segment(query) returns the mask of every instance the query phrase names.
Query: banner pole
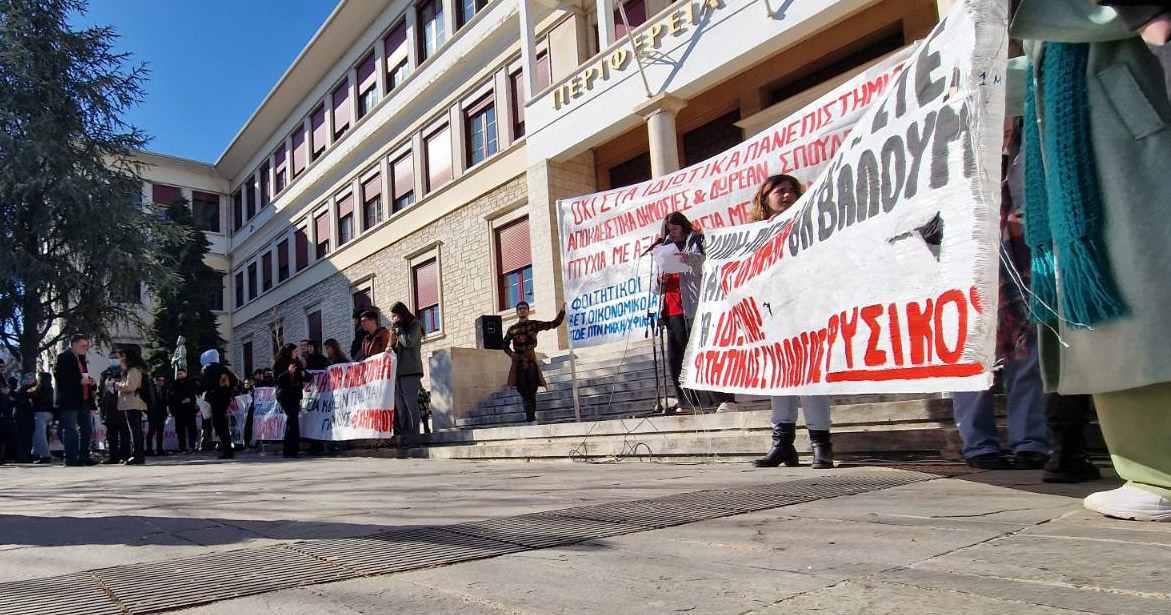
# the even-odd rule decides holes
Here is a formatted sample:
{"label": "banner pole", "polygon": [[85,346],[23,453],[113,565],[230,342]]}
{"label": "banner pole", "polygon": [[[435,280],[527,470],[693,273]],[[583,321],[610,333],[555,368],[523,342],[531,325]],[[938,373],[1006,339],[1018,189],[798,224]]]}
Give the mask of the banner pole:
{"label": "banner pole", "polygon": [[569,352],[572,384],[572,389],[575,417],[575,422],[581,423],[581,414],[576,364],[576,356],[571,343]]}

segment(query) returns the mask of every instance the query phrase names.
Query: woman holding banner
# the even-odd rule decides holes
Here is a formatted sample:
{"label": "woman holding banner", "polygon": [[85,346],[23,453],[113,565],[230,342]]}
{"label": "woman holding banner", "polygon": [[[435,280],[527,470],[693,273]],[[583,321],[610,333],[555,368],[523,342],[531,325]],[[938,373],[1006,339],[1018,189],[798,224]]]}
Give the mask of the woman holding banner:
{"label": "woman holding banner", "polygon": [[294,458],[298,456],[300,447],[299,417],[304,389],[309,377],[299,357],[297,345],[289,343],[283,347],[274,361],[274,371],[277,375],[275,380],[277,400],[286,416],[286,425],[284,437],[283,458]]}
{"label": "woman holding banner", "polygon": [[[803,408],[814,457],[812,467],[816,469],[834,468],[832,445],[830,439],[831,418],[829,396],[796,396],[776,396],[771,398],[772,416],[772,448],[767,455],[752,462],[757,467],[776,467],[782,464],[792,467],[799,465],[798,456],[794,445],[798,404]],[[796,203],[803,191],[802,182],[789,175],[775,175],[770,177],[760,186],[753,200],[753,220],[758,221],[771,220],[786,211]]]}
{"label": "woman holding banner", "polygon": [[699,301],[699,290],[702,279],[702,265],[705,258],[704,237],[681,212],[672,212],[664,219],[662,234],[659,242],[667,252],[668,257],[676,258],[691,271],[684,273],[661,273],[655,278],[653,290],[660,296],[660,316],[668,331],[667,359],[676,393],[676,404],[666,410],[664,414],[675,414],[680,404],[685,402],[698,412],[707,406],[718,406],[717,411],[728,411],[734,409],[735,399],[733,395],[725,393],[684,389],[680,383],[680,377],[689,336]]}

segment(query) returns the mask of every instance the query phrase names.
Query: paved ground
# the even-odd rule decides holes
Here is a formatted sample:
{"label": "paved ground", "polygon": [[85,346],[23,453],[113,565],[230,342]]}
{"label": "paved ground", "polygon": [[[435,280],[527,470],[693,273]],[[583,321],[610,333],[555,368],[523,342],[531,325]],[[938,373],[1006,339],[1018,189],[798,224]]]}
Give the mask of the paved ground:
{"label": "paved ground", "polygon": [[[1171,524],[1142,524],[1105,519],[1081,510],[1080,496],[1115,484],[1109,481],[1074,487],[1041,486],[1036,473],[1002,472],[934,480],[864,494],[827,499],[760,512],[424,570],[279,591],[188,609],[191,615],[255,613],[352,615],[390,611],[423,614],[683,613],[742,614],[1019,613],[1025,615],[1171,613]],[[483,463],[348,458],[283,461],[247,456],[234,462],[168,462],[134,468],[0,467],[0,581],[36,579],[104,567],[306,540],[367,535],[406,525],[436,525],[719,488],[873,470],[849,468],[823,474],[807,469],[757,470],[741,464],[669,464]]]}

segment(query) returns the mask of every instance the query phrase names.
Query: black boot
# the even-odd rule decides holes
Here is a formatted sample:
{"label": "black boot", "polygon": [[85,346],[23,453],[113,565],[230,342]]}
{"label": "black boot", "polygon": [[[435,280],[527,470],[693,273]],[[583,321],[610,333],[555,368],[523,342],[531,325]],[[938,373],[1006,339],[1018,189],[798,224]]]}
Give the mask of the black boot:
{"label": "black boot", "polygon": [[1090,419],[1092,411],[1090,395],[1064,396],[1050,393],[1046,400],[1046,419],[1052,453],[1044,467],[1042,481],[1053,483],[1077,483],[1101,478],[1101,473],[1088,458],[1085,434],[1085,429]]}
{"label": "black boot", "polygon": [[833,449],[829,430],[809,430],[809,434],[814,458],[811,467],[815,469],[832,469],[834,465]]}
{"label": "black boot", "polygon": [[757,467],[776,467],[783,464],[790,467],[799,466],[798,456],[794,446],[795,436],[795,423],[780,423],[773,426],[772,439],[772,448],[766,456],[753,461],[753,465]]}

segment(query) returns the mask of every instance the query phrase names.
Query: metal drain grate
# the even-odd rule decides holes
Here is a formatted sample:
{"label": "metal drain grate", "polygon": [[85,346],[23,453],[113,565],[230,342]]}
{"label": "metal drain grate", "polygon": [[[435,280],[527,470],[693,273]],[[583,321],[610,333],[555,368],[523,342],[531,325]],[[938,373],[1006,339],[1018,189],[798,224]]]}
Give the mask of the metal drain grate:
{"label": "metal drain grate", "polygon": [[891,488],[938,477],[916,472],[873,472],[679,494],[659,498],[603,504],[436,527],[405,527],[365,537],[307,541],[261,548],[230,551],[170,561],[112,567],[50,578],[0,583],[0,615],[143,615],[291,588],[451,564],[651,530],[824,499]]}

